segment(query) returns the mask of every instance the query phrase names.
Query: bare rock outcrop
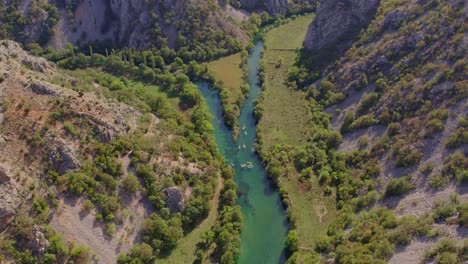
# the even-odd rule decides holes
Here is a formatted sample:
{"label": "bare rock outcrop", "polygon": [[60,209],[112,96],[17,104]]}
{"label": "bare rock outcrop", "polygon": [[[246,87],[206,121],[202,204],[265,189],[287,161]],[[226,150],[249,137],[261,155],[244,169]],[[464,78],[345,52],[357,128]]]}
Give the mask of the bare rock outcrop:
{"label": "bare rock outcrop", "polygon": [[7,166],[3,164],[0,164],[0,230],[3,230],[6,226],[12,219],[14,216],[15,212],[18,207],[20,203],[20,195],[15,182]]}
{"label": "bare rock outcrop", "polygon": [[288,9],[288,1],[286,0],[240,0],[242,8],[244,8],[248,10],[251,10],[256,8],[260,8],[265,9],[268,13],[273,14],[286,14],[286,13]]}
{"label": "bare rock outcrop", "polygon": [[74,149],[68,142],[61,138],[50,138],[49,143],[50,152],[48,157],[51,165],[51,169],[57,170],[58,174],[64,174],[70,171],[76,170],[82,166],[76,157]]}
{"label": "bare rock outcrop", "polygon": [[42,95],[52,95],[56,94],[56,91],[52,88],[44,84],[40,83],[32,83],[29,87],[34,93]]}
{"label": "bare rock outcrop", "polygon": [[166,204],[169,209],[171,213],[184,211],[183,210],[185,209],[185,204],[184,193],[180,187],[174,186],[176,187],[172,187],[164,189],[163,192],[165,194],[165,198]]}
{"label": "bare rock outcrop", "polygon": [[42,256],[50,245],[50,243],[46,238],[44,233],[36,227],[34,233],[34,238],[28,243],[28,247],[35,253],[40,256]]}
{"label": "bare rock outcrop", "polygon": [[379,0],[331,0],[327,1],[323,1],[314,20],[310,25],[308,29],[304,44],[305,49],[317,49],[326,48],[334,45],[355,35],[372,19],[379,4]]}

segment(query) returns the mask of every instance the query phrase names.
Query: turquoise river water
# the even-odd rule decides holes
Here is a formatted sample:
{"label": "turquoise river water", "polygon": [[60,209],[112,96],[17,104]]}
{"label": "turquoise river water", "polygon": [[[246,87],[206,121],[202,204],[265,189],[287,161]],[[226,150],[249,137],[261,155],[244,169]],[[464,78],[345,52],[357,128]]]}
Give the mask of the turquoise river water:
{"label": "turquoise river water", "polygon": [[258,71],[263,43],[257,40],[254,47],[249,51],[248,66],[248,81],[250,88],[249,95],[242,108],[239,120],[240,133],[237,141],[232,140],[232,132],[224,125],[220,100],[217,91],[210,89],[206,83],[199,84],[199,89],[206,101],[213,116],[214,136],[220,152],[224,155],[227,163],[233,165],[235,172],[235,181],[237,182],[239,195],[238,202],[241,207],[243,218],[243,227],[241,235],[241,252],[237,262],[240,264],[285,263],[284,244],[288,229],[288,225],[284,210],[278,192],[267,177],[266,172],[258,156],[253,150],[256,139],[256,123],[252,115],[253,111],[254,101],[260,94],[261,90],[259,84]]}

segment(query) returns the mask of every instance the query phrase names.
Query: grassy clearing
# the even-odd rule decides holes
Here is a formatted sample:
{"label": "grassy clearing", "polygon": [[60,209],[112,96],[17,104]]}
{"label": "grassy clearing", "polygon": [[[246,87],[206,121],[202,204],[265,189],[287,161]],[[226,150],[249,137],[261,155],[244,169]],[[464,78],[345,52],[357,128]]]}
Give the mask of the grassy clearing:
{"label": "grassy clearing", "polygon": [[241,54],[237,53],[208,63],[208,68],[214,75],[217,80],[222,81],[225,87],[229,90],[230,94],[230,103],[235,104],[239,98],[243,98],[241,87],[244,83],[243,76],[243,72],[240,67],[241,61]]}
{"label": "grassy clearing", "polygon": [[[268,152],[273,145],[280,144],[299,146],[304,144],[307,138],[308,128],[312,118],[307,101],[303,92],[288,88],[285,84],[287,78],[289,66],[293,64],[297,55],[295,51],[301,47],[309,24],[314,16],[307,15],[271,30],[265,36],[266,49],[263,57],[265,70],[264,113],[259,125],[264,145],[261,150]],[[328,223],[335,215],[335,202],[333,196],[325,197],[317,181],[301,182],[297,172],[292,163],[287,169],[285,176],[279,178],[279,185],[288,192],[291,203],[290,209],[296,224],[299,235],[300,247],[306,249],[313,248],[315,241],[326,232]]]}
{"label": "grassy clearing", "polygon": [[[265,39],[266,49],[263,57],[265,70],[265,83],[266,87],[264,105],[264,114],[259,126],[263,132],[264,146],[263,146],[266,151],[272,146],[279,143],[285,143],[295,145],[303,143],[305,139],[304,135],[307,133],[308,123],[311,118],[307,103],[303,92],[290,89],[283,84],[287,78],[289,66],[293,64],[297,55],[294,49],[300,48],[304,39],[307,28],[312,19],[311,15],[301,17],[286,24],[273,29],[267,33]],[[279,61],[282,61],[281,66],[277,66]],[[274,49],[293,49],[291,50],[276,50]]]}
{"label": "grassy clearing", "polygon": [[[210,71],[214,74],[214,78],[222,83],[222,85],[217,85],[221,92],[220,94],[223,110],[223,114],[226,125],[232,129],[234,138],[237,138],[239,133],[238,120],[240,113],[240,109],[244,101],[246,93],[248,92],[248,88],[244,78],[245,64],[246,62],[243,63],[244,55],[244,51],[236,54],[213,61],[207,64]],[[244,63],[244,67],[240,65]]]}
{"label": "grassy clearing", "polygon": [[288,170],[287,176],[279,178],[279,184],[288,191],[292,209],[292,216],[294,217],[299,235],[300,247],[307,249],[314,247],[314,243],[318,240],[320,236],[325,234],[329,223],[336,215],[334,196],[323,196],[323,192],[317,181],[309,182],[301,182],[295,169],[291,164]]}
{"label": "grassy clearing", "polygon": [[241,53],[237,53],[230,56],[224,57],[214,61],[210,62],[207,64],[210,71],[214,74],[216,79],[222,81],[225,85],[234,94],[238,95],[242,95],[240,88],[243,83],[243,78],[242,80],[243,73],[240,67],[241,61]]}

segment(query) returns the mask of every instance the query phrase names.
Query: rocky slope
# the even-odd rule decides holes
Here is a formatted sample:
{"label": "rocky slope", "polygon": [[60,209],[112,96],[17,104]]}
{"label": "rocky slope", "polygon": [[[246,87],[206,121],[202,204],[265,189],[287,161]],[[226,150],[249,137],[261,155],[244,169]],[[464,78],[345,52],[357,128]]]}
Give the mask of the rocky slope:
{"label": "rocky slope", "polygon": [[[3,40],[0,43],[0,231],[0,261],[28,259],[33,263],[52,257],[64,263],[68,260],[78,263],[90,263],[94,254],[99,263],[115,263],[118,255],[129,251],[133,245],[142,242],[142,232],[152,226],[144,223],[158,216],[154,213],[157,206],[167,206],[171,212],[183,212],[186,207],[193,207],[192,202],[201,203],[210,199],[209,195],[202,199],[191,193],[191,188],[205,188],[205,183],[200,182],[189,185],[183,177],[174,182],[171,178],[177,174],[194,180],[206,172],[207,168],[182,156],[172,154],[169,145],[195,147],[192,143],[181,143],[183,139],[166,125],[160,125],[160,119],[151,113],[144,113],[136,107],[123,103],[109,96],[108,89],[93,82],[85,84],[92,89],[84,92],[77,87],[83,87],[83,81],[58,69],[55,64],[28,54],[16,42]],[[175,219],[170,231],[178,237],[182,236],[181,221]],[[214,172],[213,176],[203,175],[204,181],[209,185],[216,181],[216,168],[210,167]],[[151,177],[151,187],[145,186],[144,180],[133,175]],[[57,244],[63,244],[68,249],[58,252]],[[69,254],[68,247],[73,251],[74,246],[79,255]],[[143,148],[136,147],[139,142],[146,142]],[[145,165],[138,165],[141,157],[145,159]],[[113,206],[110,212],[107,206]]]}
{"label": "rocky slope", "polygon": [[265,9],[271,14],[280,14],[285,15],[288,10],[288,2],[290,1],[284,0],[240,0],[241,6],[243,8],[248,10],[261,9]]}
{"label": "rocky slope", "polygon": [[372,18],[376,10],[380,0],[330,0],[328,1],[322,1],[316,17],[309,27],[307,33],[304,43],[304,47],[308,49],[315,49],[328,48],[337,45],[346,45],[346,42],[356,36],[359,32]]}
{"label": "rocky slope", "polygon": [[[331,6],[338,1],[324,1],[316,19],[311,25],[304,47],[314,49],[325,49],[341,42],[350,26],[362,23],[363,28],[338,58],[324,67],[316,57],[310,56],[309,64],[302,69],[294,68],[290,77],[291,85],[305,84],[304,79],[314,73],[313,84],[304,85],[315,118],[310,146],[306,146],[307,156],[298,151],[297,163],[310,165],[324,189],[335,185],[339,216],[330,223],[326,237],[317,243],[320,256],[341,263],[352,263],[352,259],[362,259],[366,263],[376,259],[393,262],[418,263],[425,261],[461,263],[466,260],[461,250],[468,231],[466,217],[468,208],[467,183],[468,155],[467,90],[468,70],[466,20],[467,2],[459,0],[438,1],[420,0],[405,1],[393,0],[382,0],[376,5],[363,5],[365,1],[346,1],[348,5]],[[326,164],[318,153],[319,149],[328,151]],[[441,249],[443,243],[453,243],[453,250]],[[372,224],[375,232],[368,236],[365,231]],[[393,226],[388,226],[386,220],[398,219]],[[299,167],[305,175],[308,167]]]}

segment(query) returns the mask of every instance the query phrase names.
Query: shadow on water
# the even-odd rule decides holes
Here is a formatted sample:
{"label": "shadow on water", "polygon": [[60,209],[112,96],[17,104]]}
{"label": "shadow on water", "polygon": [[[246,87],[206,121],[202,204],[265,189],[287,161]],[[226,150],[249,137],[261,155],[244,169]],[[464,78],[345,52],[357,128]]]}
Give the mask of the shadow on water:
{"label": "shadow on water", "polygon": [[241,264],[248,263],[264,264],[277,263],[284,263],[286,259],[284,245],[289,226],[286,217],[282,202],[276,188],[269,179],[259,157],[252,149],[256,140],[256,123],[252,115],[253,111],[253,101],[259,96],[261,89],[259,85],[258,70],[263,43],[257,40],[254,47],[250,51],[248,61],[248,82],[250,86],[249,97],[245,100],[239,119],[240,135],[236,142],[232,138],[232,132],[222,123],[222,111],[218,92],[209,88],[207,83],[199,83],[198,87],[209,107],[211,113],[215,117],[212,121],[214,128],[214,136],[220,152],[224,155],[227,163],[234,165],[235,177],[239,193],[238,202],[241,207],[243,218],[243,228],[241,236],[241,251],[237,262]]}

